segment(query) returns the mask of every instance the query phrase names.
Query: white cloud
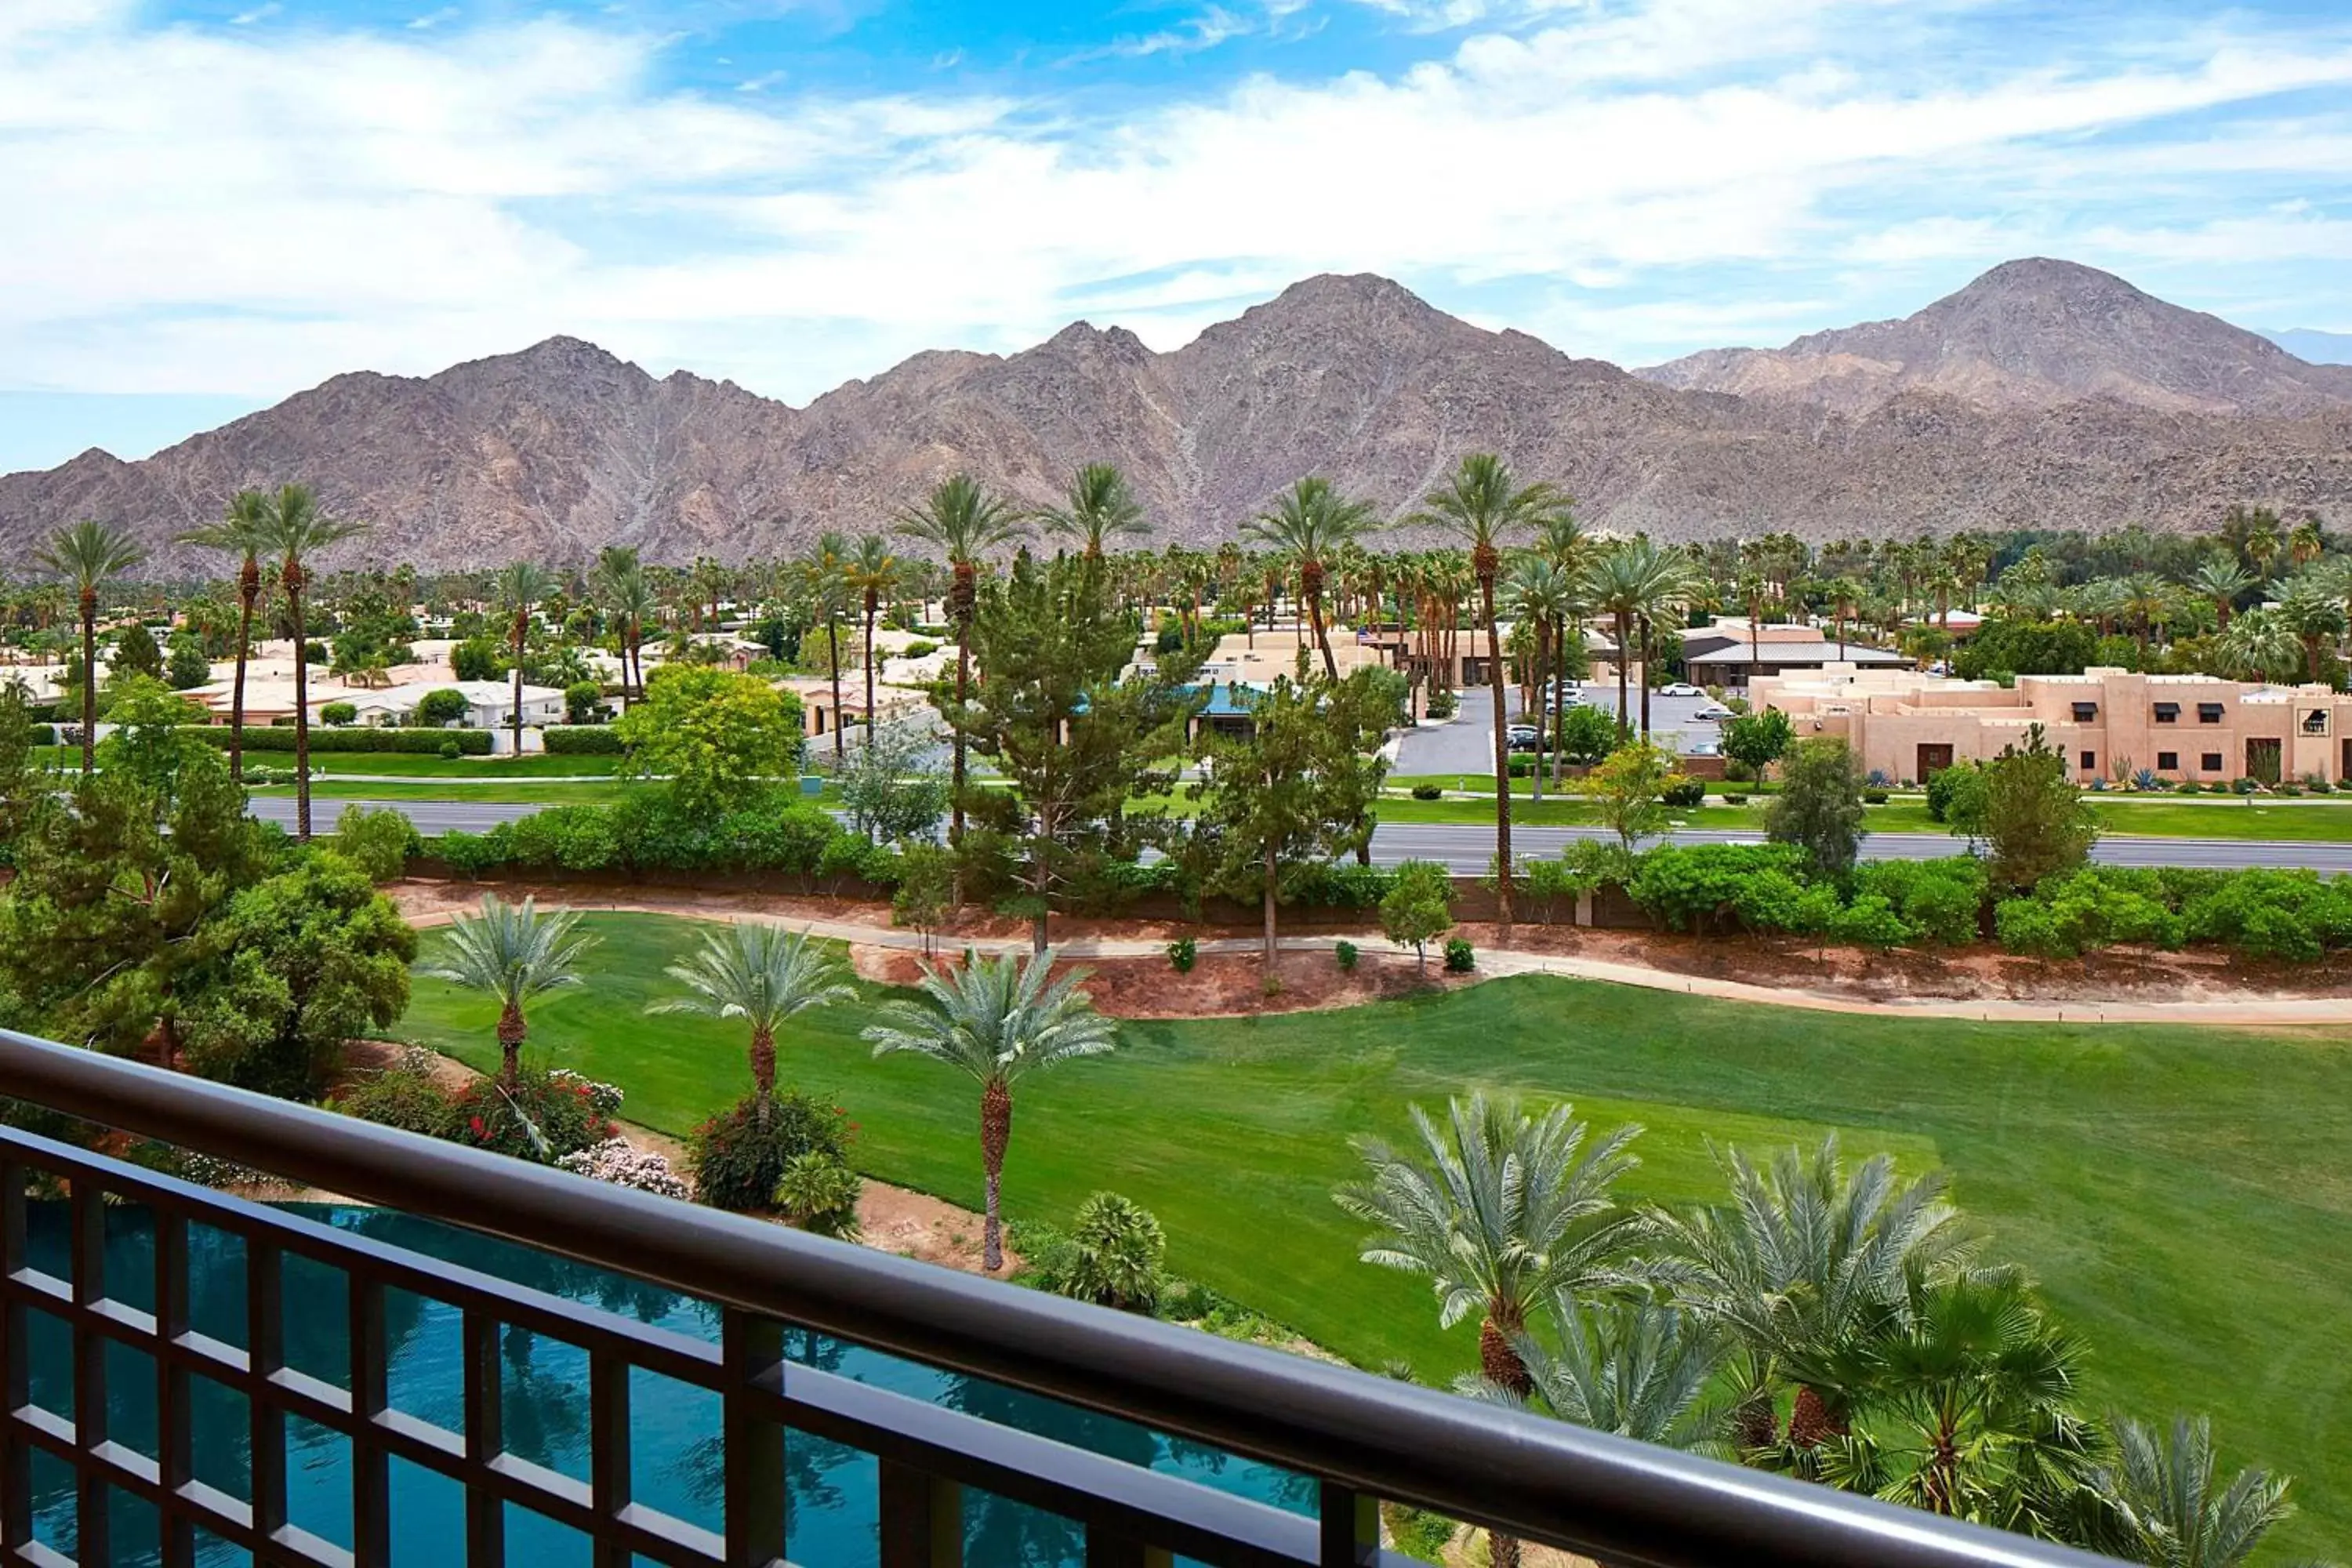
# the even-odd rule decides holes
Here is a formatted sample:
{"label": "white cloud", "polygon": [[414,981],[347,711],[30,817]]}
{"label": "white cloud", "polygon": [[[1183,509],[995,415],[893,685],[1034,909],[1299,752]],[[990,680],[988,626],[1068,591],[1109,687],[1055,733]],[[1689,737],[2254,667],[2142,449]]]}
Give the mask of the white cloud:
{"label": "white cloud", "polygon": [[[1898,268],[2084,242],[2109,259],[2223,263],[2252,253],[2341,258],[2347,225],[2325,210],[2275,211],[2279,191],[2233,205],[2249,172],[2343,193],[2352,114],[2201,124],[2200,114],[2352,83],[2352,45],[2328,36],[2212,37],[2101,61],[1954,68],[1941,55],[1885,52],[1896,18],[1875,0],[1681,0],[1579,7],[1516,33],[1491,32],[1395,74],[1247,82],[1100,122],[1048,98],[780,93],[781,75],[752,71],[718,99],[656,87],[664,38],[556,20],[364,35],[299,27],[252,35],[141,26],[127,2],[0,0],[0,210],[27,216],[40,243],[0,247],[0,361],[17,377],[101,390],[282,392],[346,367],[423,372],[564,330],[666,368],[681,363],[798,398],[927,345],[1016,349],[1081,312],[1171,347],[1244,300],[1314,270],[1376,270],[1468,293],[1482,317],[1558,332],[1580,353],[1630,353],[1825,324],[1800,309],[1841,268]],[[1646,279],[1702,287],[1733,267],[1817,272],[1768,298],[1660,306]],[[2137,193],[2193,191],[2224,213],[2192,225],[2149,215]]]}

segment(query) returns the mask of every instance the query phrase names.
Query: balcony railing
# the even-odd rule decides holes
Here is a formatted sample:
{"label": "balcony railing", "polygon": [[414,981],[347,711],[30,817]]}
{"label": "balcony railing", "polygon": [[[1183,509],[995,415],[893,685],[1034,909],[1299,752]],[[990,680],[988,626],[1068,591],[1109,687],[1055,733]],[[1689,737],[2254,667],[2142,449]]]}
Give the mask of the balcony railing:
{"label": "balcony railing", "polygon": [[[963,1488],[1023,1501],[1082,1526],[1087,1568],[1194,1559],[1218,1568],[1380,1563],[1376,1500],[1393,1500],[1619,1564],[1817,1564],[1853,1568],[2089,1568],[2093,1557],[1027,1290],[0,1031],[0,1094],[632,1276],[719,1304],[719,1342],[702,1342],[19,1131],[0,1131],[0,1562],[108,1564],[109,1494],[130,1493],[156,1510],[164,1564],[192,1564],[200,1531],[273,1564],[378,1565],[391,1561],[394,1458],[449,1478],[463,1489],[466,1568],[509,1563],[507,1505],[532,1510],[584,1535],[598,1568],[642,1559],[688,1568],[761,1568],[785,1561],[787,1434],[810,1433],[877,1457],[882,1568],[952,1568],[963,1560]],[[1074,1404],[1312,1478],[1318,1511],[1312,1519],[786,1359],[786,1330],[806,1330]],[[723,1530],[706,1530],[633,1497],[631,1374],[640,1370],[709,1392],[720,1406]],[[501,1436],[500,1336],[519,1329],[585,1350],[588,1467],[584,1481],[520,1458]],[[442,1303],[463,1316],[463,1423],[450,1430],[403,1411],[386,1394],[385,1296],[394,1289]],[[347,1439],[351,1463],[349,1550],[289,1520],[286,1424],[298,1417]],[[348,1366],[327,1379],[289,1364],[287,1264],[299,1258],[346,1275]],[[247,1342],[231,1345],[191,1327],[189,1235],[196,1225],[243,1239]],[[109,1430],[110,1344],[152,1358],[158,1417],[152,1454]],[[30,1463],[37,1450],[66,1465],[75,1479],[76,1560],[37,1542]],[[66,1277],[38,1270],[27,1247],[28,1187],[43,1174],[65,1184],[71,1243]],[[62,1320],[71,1342],[71,1416],[34,1403],[28,1313]],[[109,1279],[105,1205],[112,1199],[144,1205],[155,1227],[152,1281]],[[199,1446],[250,1443],[248,1496],[234,1496],[197,1479]],[[244,1395],[239,1432],[202,1431],[190,1390],[201,1377]]]}

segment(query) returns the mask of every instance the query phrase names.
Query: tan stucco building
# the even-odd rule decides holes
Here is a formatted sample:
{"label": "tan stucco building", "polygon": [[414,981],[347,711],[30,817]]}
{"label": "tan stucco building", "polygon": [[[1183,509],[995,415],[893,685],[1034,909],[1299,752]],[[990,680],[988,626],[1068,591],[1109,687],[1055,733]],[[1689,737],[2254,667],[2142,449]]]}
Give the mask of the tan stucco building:
{"label": "tan stucco building", "polygon": [[2049,742],[2063,751],[2077,779],[2125,779],[2146,768],[2168,782],[2229,782],[2246,775],[2266,782],[2319,777],[2336,784],[2352,776],[2352,697],[2321,685],[2264,686],[2196,675],[2147,675],[2097,667],[2079,676],[2019,676],[2013,687],[1833,664],[1818,672],[1759,678],[1749,695],[1756,708],[1777,707],[1790,717],[1799,736],[1832,735],[1845,739],[1867,771],[1912,783],[1956,762],[1990,760],[2040,724]]}

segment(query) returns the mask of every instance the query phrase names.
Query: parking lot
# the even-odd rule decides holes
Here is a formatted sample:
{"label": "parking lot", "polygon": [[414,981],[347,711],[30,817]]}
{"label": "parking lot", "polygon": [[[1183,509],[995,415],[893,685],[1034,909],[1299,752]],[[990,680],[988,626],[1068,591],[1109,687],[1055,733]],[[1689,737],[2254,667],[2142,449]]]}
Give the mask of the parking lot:
{"label": "parking lot", "polygon": [[[1472,688],[1462,692],[1460,714],[1449,724],[1418,730],[1403,736],[1393,772],[1402,775],[1491,773],[1493,765],[1489,723],[1492,699],[1486,688]],[[1698,710],[1717,705],[1707,696],[1676,697],[1652,692],[1651,713],[1654,736],[1659,744],[1686,753],[1697,749],[1710,752],[1720,745],[1719,725],[1693,718]],[[1616,705],[1616,686],[1596,680],[1570,694],[1571,704],[1579,700],[1613,716]],[[1515,721],[1521,720],[1517,689],[1508,688],[1506,695]],[[1639,719],[1639,693],[1631,693],[1636,724]]]}

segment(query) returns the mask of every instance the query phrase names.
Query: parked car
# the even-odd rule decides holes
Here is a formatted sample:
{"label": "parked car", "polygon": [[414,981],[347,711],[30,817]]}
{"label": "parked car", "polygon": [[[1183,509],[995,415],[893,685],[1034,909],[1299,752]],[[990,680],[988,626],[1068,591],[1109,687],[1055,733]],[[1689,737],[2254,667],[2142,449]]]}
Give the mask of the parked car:
{"label": "parked car", "polygon": [[1656,689],[1659,696],[1686,698],[1699,697],[1705,694],[1698,687],[1682,682],[1669,683]]}
{"label": "parked car", "polygon": [[1509,749],[1513,751],[1533,751],[1537,749],[1539,742],[1539,732],[1535,727],[1522,724],[1513,724],[1507,731],[1507,737]]}
{"label": "parked car", "polygon": [[1693,721],[1714,723],[1719,723],[1729,720],[1735,716],[1731,710],[1716,703],[1709,703],[1694,710],[1691,716]]}

